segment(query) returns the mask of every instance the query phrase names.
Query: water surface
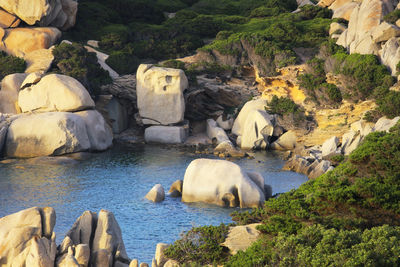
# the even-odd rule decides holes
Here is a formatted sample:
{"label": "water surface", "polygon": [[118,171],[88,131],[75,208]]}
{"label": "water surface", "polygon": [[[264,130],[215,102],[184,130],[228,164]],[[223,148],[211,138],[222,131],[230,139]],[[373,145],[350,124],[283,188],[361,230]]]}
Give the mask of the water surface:
{"label": "water surface", "polygon": [[[57,216],[55,230],[59,244],[76,219],[86,210],[98,212],[102,208],[113,212],[121,228],[125,245],[129,256],[150,263],[155,251],[156,244],[160,242],[170,243],[177,239],[180,233],[189,229],[193,226],[210,225],[217,225],[231,222],[230,213],[236,209],[200,204],[185,204],[176,199],[167,197],[164,202],[155,204],[144,199],[145,194],[156,184],[160,182],[167,191],[172,183],[178,179],[183,179],[185,169],[192,160],[203,156],[180,151],[177,149],[154,146],[117,146],[112,149],[103,153],[94,154],[88,159],[77,164],[57,165],[33,164],[23,160],[13,161],[7,164],[0,164],[0,217],[34,206],[43,207],[48,206],[55,208]],[[288,191],[299,186],[307,180],[306,176],[290,172],[280,171],[284,162],[269,152],[257,153],[254,159],[239,159],[233,161],[246,169],[260,172],[264,176],[266,183],[271,185],[274,194]]]}

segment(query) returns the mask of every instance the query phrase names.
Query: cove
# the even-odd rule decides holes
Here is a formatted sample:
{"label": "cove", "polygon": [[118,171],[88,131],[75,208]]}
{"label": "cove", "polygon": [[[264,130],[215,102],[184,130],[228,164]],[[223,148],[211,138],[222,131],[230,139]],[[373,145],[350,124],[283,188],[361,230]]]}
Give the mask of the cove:
{"label": "cove", "polygon": [[[86,210],[97,212],[102,208],[113,212],[121,228],[126,249],[129,256],[150,264],[155,251],[156,244],[160,242],[171,243],[178,238],[180,233],[189,230],[192,226],[213,225],[232,222],[229,214],[236,209],[200,204],[184,204],[177,198],[166,197],[166,201],[155,204],[143,198],[156,183],[161,183],[167,192],[174,180],[183,179],[186,168],[192,160],[202,157],[215,158],[211,155],[202,155],[194,154],[175,148],[146,145],[125,146],[117,145],[108,151],[91,155],[88,159],[72,164],[51,165],[42,163],[33,164],[26,160],[16,160],[0,164],[0,217],[34,206],[44,207],[51,206],[56,210],[57,217],[55,229],[58,245],[62,240],[66,232],[70,229],[76,219]],[[266,183],[272,186],[273,194],[285,192],[298,187],[307,180],[306,176],[291,172],[281,171],[284,161],[270,152],[257,152],[254,159],[234,159],[233,161],[245,169],[259,172],[264,176]]]}

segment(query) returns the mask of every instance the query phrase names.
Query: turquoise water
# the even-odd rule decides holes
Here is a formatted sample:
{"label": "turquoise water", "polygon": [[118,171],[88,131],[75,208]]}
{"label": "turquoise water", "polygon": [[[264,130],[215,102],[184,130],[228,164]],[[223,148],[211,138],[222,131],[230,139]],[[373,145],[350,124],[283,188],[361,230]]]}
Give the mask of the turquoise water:
{"label": "turquoise water", "polygon": [[[143,199],[147,192],[157,183],[162,184],[166,191],[175,180],[183,178],[186,167],[192,160],[202,156],[180,151],[176,149],[153,146],[117,146],[104,153],[94,154],[89,158],[76,164],[60,165],[30,164],[23,160],[16,161],[6,164],[0,164],[0,217],[34,206],[44,207],[50,206],[56,209],[57,219],[55,230],[59,244],[76,219],[86,210],[97,211],[101,209],[107,209],[113,212],[121,228],[125,245],[129,256],[150,263],[155,251],[156,244],[160,242],[170,243],[177,239],[180,233],[189,229],[193,226],[210,225],[217,225],[231,222],[230,213],[236,209],[200,204],[185,204],[176,199],[167,197],[164,202],[155,204]],[[239,159],[234,161],[245,169],[257,171],[263,175],[267,184],[271,184],[274,194],[288,191],[299,186],[307,180],[305,176],[291,172],[280,171],[284,162],[277,157],[268,152],[256,154],[255,159]]]}

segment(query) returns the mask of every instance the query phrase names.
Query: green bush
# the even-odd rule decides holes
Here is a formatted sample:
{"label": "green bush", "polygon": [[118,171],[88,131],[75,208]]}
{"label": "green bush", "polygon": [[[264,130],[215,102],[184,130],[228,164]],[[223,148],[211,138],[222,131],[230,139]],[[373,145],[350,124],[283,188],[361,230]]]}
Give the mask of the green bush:
{"label": "green bush", "polygon": [[299,106],[293,102],[290,98],[273,96],[272,101],[268,102],[268,106],[266,108],[267,111],[273,114],[285,115],[286,114],[300,112],[301,110],[300,106]]}
{"label": "green bush", "polygon": [[300,8],[299,16],[304,20],[308,20],[316,18],[331,18],[333,14],[332,10],[315,5],[305,5]]}
{"label": "green bush", "polygon": [[110,54],[106,61],[107,64],[119,74],[122,75],[135,73],[140,63],[140,61],[134,54],[134,53],[126,49],[125,50],[113,52]]}
{"label": "green bush", "polygon": [[100,87],[105,84],[112,82],[108,72],[101,68],[97,61],[97,57],[95,53],[90,53],[81,45],[77,43],[69,44],[63,43],[56,46],[53,50],[54,60],[52,66],[52,71],[55,72],[70,76],[80,81],[93,96],[97,96],[100,92]]}
{"label": "green bush", "polygon": [[163,252],[169,258],[176,260],[181,263],[185,263],[192,262],[204,265],[209,264],[218,264],[223,262],[227,258],[228,254],[227,252],[220,244],[224,242],[228,233],[229,227],[223,224],[219,226],[206,226],[194,228],[184,234],[182,238],[176,241]]}
{"label": "green bush", "polygon": [[341,103],[342,101],[342,96],[341,92],[337,86],[333,84],[329,84],[327,83],[323,85],[329,98],[333,103]]}
{"label": "green bush", "polygon": [[394,24],[395,24],[398,19],[400,19],[400,10],[398,9],[395,10],[384,16],[383,20],[389,23]]}
{"label": "green bush", "polygon": [[10,74],[17,73],[24,73],[26,68],[26,64],[24,60],[21,58],[10,55],[8,55],[4,52],[0,52],[0,80],[4,78],[6,76]]}
{"label": "green bush", "polygon": [[248,249],[244,252],[240,252],[229,260],[226,266],[325,266],[399,266],[400,260],[398,256],[400,252],[400,227],[391,227],[386,225],[363,231],[357,230],[343,230],[327,229],[319,225],[314,225],[303,229],[299,233],[290,235],[280,233],[279,236],[270,241],[266,240],[261,240],[255,243]]}

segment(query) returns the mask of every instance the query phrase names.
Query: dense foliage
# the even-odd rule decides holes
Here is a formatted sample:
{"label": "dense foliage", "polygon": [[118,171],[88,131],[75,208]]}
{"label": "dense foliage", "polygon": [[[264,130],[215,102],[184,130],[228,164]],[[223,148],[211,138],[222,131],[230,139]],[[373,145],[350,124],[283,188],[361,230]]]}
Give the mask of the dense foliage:
{"label": "dense foliage", "polygon": [[22,73],[25,71],[26,65],[25,61],[21,58],[10,55],[8,55],[4,52],[0,52],[0,79],[2,79],[6,76],[10,74],[17,73]]}
{"label": "dense foliage", "polygon": [[220,245],[225,239],[228,233],[229,227],[223,224],[219,226],[207,226],[192,228],[191,230],[184,234],[182,238],[173,244],[164,252],[167,257],[175,259],[182,263],[195,262],[203,265],[208,264],[217,264],[219,263],[228,256],[227,250]]}
{"label": "dense foliage", "polygon": [[400,122],[389,133],[383,132],[372,133],[366,137],[361,146],[354,151],[348,158],[337,160],[342,162],[338,167],[316,179],[308,181],[298,189],[280,195],[265,202],[264,207],[244,212],[236,212],[232,214],[233,220],[240,224],[263,222],[258,228],[263,234],[259,241],[255,243],[247,250],[229,258],[221,254],[221,261],[225,261],[226,266],[262,266],[266,265],[281,266],[398,266],[400,262],[399,254],[400,248],[400,174]]}
{"label": "dense foliage", "polygon": [[94,96],[98,95],[100,91],[100,87],[111,82],[111,79],[108,72],[102,69],[98,63],[96,54],[88,52],[83,46],[77,43],[70,44],[64,43],[59,44],[61,45],[57,45],[53,51],[54,59],[52,66],[52,71],[73,77],[82,83],[89,92]]}

